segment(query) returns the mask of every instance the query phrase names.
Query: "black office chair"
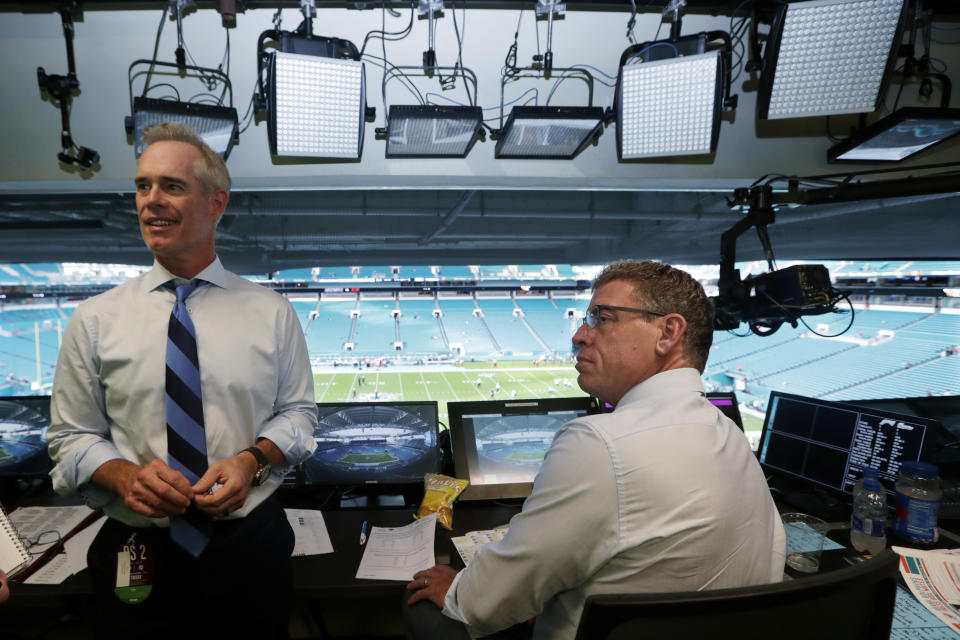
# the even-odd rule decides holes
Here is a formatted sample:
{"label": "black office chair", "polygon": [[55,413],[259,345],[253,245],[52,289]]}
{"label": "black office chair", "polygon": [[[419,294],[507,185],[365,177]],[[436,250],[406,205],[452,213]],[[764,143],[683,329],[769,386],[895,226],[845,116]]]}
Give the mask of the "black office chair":
{"label": "black office chair", "polygon": [[577,640],[633,640],[669,638],[673,640],[754,640],[821,640],[833,638],[873,640],[889,637],[895,600],[899,556],[889,549],[871,559],[850,567],[785,582],[738,588],[688,592],[623,595],[594,595],[587,598],[576,636]]}

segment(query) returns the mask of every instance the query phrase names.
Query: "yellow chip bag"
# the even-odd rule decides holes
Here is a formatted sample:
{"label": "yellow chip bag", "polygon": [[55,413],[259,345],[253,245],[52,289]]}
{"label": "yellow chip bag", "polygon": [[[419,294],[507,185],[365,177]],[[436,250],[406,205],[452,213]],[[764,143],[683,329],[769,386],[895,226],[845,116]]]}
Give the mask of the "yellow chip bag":
{"label": "yellow chip bag", "polygon": [[459,479],[439,474],[427,473],[424,478],[425,493],[418,512],[414,517],[418,519],[436,513],[438,522],[448,530],[452,529],[452,504],[456,498],[469,484],[468,480]]}

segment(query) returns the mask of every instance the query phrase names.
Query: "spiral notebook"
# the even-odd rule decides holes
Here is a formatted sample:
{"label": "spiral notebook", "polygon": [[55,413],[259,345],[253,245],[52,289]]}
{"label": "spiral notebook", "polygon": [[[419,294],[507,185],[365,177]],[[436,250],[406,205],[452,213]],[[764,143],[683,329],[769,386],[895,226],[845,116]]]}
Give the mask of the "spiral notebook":
{"label": "spiral notebook", "polygon": [[9,576],[11,576],[29,564],[31,559],[28,553],[2,507],[0,507],[0,569]]}

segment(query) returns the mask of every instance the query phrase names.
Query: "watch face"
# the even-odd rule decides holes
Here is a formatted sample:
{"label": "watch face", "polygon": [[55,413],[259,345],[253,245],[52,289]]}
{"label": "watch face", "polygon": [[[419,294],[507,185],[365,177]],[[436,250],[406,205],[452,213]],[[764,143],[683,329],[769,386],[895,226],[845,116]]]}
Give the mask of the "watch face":
{"label": "watch face", "polygon": [[271,472],[271,465],[267,464],[259,467],[254,477],[253,482],[253,486],[259,486],[264,483],[269,476]]}

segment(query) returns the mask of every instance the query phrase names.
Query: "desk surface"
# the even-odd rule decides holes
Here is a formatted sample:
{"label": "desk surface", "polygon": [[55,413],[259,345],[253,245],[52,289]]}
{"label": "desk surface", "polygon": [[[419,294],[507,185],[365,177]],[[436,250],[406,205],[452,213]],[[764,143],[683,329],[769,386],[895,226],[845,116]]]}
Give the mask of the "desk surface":
{"label": "desk surface", "polygon": [[[343,597],[363,597],[396,594],[398,599],[406,583],[395,581],[359,580],[355,578],[364,548],[359,545],[359,533],[364,520],[371,526],[402,526],[412,522],[415,508],[324,511],[324,520],[335,552],[329,554],[297,557],[293,559],[293,586],[298,595],[313,597],[332,595]],[[463,564],[451,541],[452,537],[463,535],[469,531],[487,529],[506,523],[519,511],[519,506],[475,503],[454,505],[453,531],[437,526],[435,542],[436,562],[462,568]],[[16,584],[17,600],[63,596],[92,595],[92,588],[85,571],[71,577],[59,585],[40,585]]]}
{"label": "desk surface", "polygon": [[[320,597],[325,595],[356,596],[383,595],[396,592],[398,598],[406,582],[359,580],[354,578],[364,549],[358,544],[361,525],[365,520],[371,526],[402,526],[411,523],[416,509],[387,509],[383,510],[348,510],[324,512],[324,518],[335,553],[294,558],[293,573],[294,586],[296,593],[310,597]],[[505,523],[519,511],[519,506],[483,505],[474,504],[464,505],[459,504],[454,507],[453,531],[437,526],[435,541],[436,562],[462,568],[463,564],[450,539],[474,530],[488,529]]]}

